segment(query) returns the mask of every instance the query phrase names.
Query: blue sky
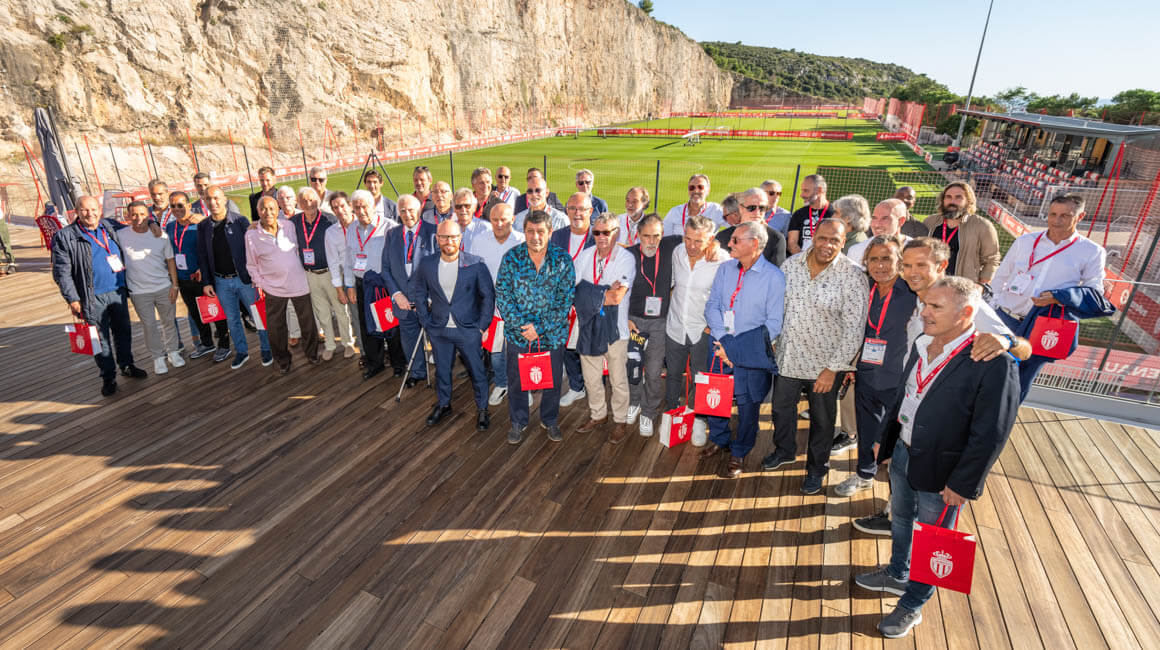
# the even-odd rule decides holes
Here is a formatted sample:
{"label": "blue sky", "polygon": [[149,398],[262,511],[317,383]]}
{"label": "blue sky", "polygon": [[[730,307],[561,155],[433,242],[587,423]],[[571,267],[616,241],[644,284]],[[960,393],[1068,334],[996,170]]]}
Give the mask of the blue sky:
{"label": "blue sky", "polygon": [[[685,0],[654,0],[654,17],[678,27],[696,41],[712,40],[793,49],[817,54],[856,57],[902,65],[940,81],[957,93],[966,94],[987,8],[987,0],[927,1],[912,0],[801,2],[738,0],[710,3]],[[1141,87],[1160,91],[1160,0],[1079,1],[996,0],[975,86],[976,93],[991,94],[1020,84],[1039,94],[1071,93],[1108,98],[1122,90]]]}

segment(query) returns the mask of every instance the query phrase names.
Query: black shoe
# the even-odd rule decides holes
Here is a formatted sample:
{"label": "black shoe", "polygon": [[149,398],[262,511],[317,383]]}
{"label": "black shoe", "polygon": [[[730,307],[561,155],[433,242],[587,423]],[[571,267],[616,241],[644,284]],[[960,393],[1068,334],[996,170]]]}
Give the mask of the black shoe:
{"label": "black shoe", "polygon": [[795,460],[795,458],[787,456],[782,456],[774,452],[765,457],[762,462],[763,469],[768,470],[772,470],[787,464],[792,464]]}
{"label": "black shoe", "polygon": [[145,378],[149,375],[144,370],[134,365],[121,366],[121,374],[125,376],[138,379]]}
{"label": "black shoe", "polygon": [[884,512],[880,512],[873,515],[856,519],[852,522],[852,526],[857,530],[869,534],[885,536],[891,536],[892,530],[890,516]]}
{"label": "black shoe", "polygon": [[364,380],[368,380],[383,372],[385,368],[382,366],[378,366],[376,367],[369,367],[363,372],[362,376]]}
{"label": "black shoe", "polygon": [[807,475],[806,477],[801,485],[801,492],[805,495],[811,495],[816,494],[821,491],[823,482],[823,476],[819,475],[817,476]]}
{"label": "black shoe", "polygon": [[467,370],[461,370],[456,374],[456,378],[459,379],[464,379],[469,377],[469,374]]}
{"label": "black shoe", "polygon": [[252,319],[248,313],[243,312],[243,324],[245,329],[249,331],[258,331]]}
{"label": "black shoe", "polygon": [[101,391],[102,395],[106,397],[113,395],[117,389],[117,382],[113,379],[105,379],[103,383]]}
{"label": "black shoe", "polygon": [[405,388],[411,388],[425,381],[424,378],[412,377],[408,377],[404,383]]}
{"label": "black shoe", "polygon": [[397,378],[403,376],[406,372],[405,368],[399,367],[395,367],[393,370],[393,376]]}
{"label": "black shoe", "polygon": [[830,454],[836,454],[851,448],[857,444],[857,440],[856,437],[844,431],[842,431],[834,438]]}
{"label": "black shoe", "polygon": [[485,409],[477,412],[477,423],[476,428],[480,431],[485,431],[489,429],[490,425],[490,417],[489,412]]}
{"label": "black shoe", "polygon": [[452,409],[449,405],[444,406],[440,405],[436,405],[426,420],[427,426],[433,426],[450,414]]}

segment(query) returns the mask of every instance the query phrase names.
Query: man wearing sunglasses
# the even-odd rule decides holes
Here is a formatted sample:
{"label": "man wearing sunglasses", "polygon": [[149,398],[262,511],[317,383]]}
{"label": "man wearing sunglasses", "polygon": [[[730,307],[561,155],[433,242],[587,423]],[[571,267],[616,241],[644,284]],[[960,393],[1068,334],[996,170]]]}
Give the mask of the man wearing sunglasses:
{"label": "man wearing sunglasses", "polygon": [[[334,192],[327,189],[328,174],[326,170],[318,166],[310,168],[308,173],[309,185],[315,191],[319,198],[319,205],[329,207]],[[323,212],[327,212],[324,208]]]}
{"label": "man wearing sunglasses", "polygon": [[[590,221],[593,210],[590,198],[586,193],[576,192],[569,198],[566,207],[569,223],[569,227],[558,229],[552,233],[550,241],[566,251],[575,264],[583,251],[594,246],[596,242],[590,230]],[[580,357],[575,349],[566,349],[563,354],[566,373],[568,377],[569,390],[560,398],[560,407],[567,407],[586,396],[584,375]],[[576,273],[579,277],[579,267]]]}
{"label": "man wearing sunglasses", "polygon": [[593,213],[599,215],[609,211],[606,201],[594,195],[594,175],[589,169],[580,169],[575,176],[575,184],[578,192],[586,193],[590,198],[592,205]]}
{"label": "man wearing sunglasses", "polygon": [[520,232],[524,232],[524,224],[527,217],[532,211],[543,211],[549,215],[552,232],[568,226],[569,220],[565,213],[549,204],[548,197],[550,193],[546,182],[542,176],[537,175],[528,177],[527,193],[521,196],[527,207],[520,212],[518,205],[513,227]]}
{"label": "man wearing sunglasses", "polygon": [[226,320],[218,320],[212,324],[217,341],[216,350],[210,325],[202,322],[196,299],[203,295],[202,276],[198,261],[198,229],[207,217],[190,211],[188,195],[182,191],[175,191],[168,196],[168,211],[172,214],[164,229],[173,246],[179,293],[188,311],[188,318],[195,326],[198,336],[190,359],[196,359],[214,352],[214,362],[222,362],[230,356],[230,341]]}
{"label": "man wearing sunglasses", "polygon": [[[762,222],[766,229],[767,240],[763,250],[763,256],[771,263],[779,267],[784,262],[786,255],[785,239],[782,233],[763,222],[767,213],[766,192],[759,188],[751,188],[726,198],[722,203],[723,209],[727,214],[732,208],[732,204],[737,204],[736,210],[740,213],[740,222]],[[739,226],[733,226],[719,232],[716,237],[719,243],[728,250],[731,250],[730,241]]]}
{"label": "man wearing sunglasses", "polygon": [[473,243],[476,236],[480,234],[491,230],[490,223],[474,216],[478,210],[477,199],[472,189],[460,188],[453,196],[452,204],[454,219],[459,226],[461,237],[459,241],[461,250],[473,252]]}
{"label": "man wearing sunglasses", "polygon": [[710,182],[708,176],[701,174],[696,174],[689,178],[688,189],[689,202],[674,207],[668,212],[664,220],[664,235],[683,235],[685,225],[689,217],[697,215],[706,216],[720,226],[725,225],[724,215],[720,204],[707,201],[710,191]]}
{"label": "man wearing sunglasses", "polygon": [[[513,213],[519,193],[515,188],[511,186],[511,169],[505,166],[501,166],[496,169],[495,184],[494,192],[502,202],[506,203],[513,208]],[[486,212],[486,214],[490,216],[491,212]]]}
{"label": "man wearing sunglasses", "polygon": [[[545,190],[544,200],[546,204],[562,212],[565,208],[554,191]],[[514,209],[517,215],[525,210],[529,208],[528,194],[523,194],[516,198]],[[529,186],[534,178],[538,178],[542,180],[546,183],[546,179],[542,170],[534,167],[528,169],[526,176],[526,180]]]}
{"label": "man wearing sunglasses", "polygon": [[767,209],[764,220],[767,225],[785,235],[787,231],[791,213],[778,205],[782,194],[782,187],[780,182],[770,179],[762,183],[761,188],[766,194],[768,198]]}

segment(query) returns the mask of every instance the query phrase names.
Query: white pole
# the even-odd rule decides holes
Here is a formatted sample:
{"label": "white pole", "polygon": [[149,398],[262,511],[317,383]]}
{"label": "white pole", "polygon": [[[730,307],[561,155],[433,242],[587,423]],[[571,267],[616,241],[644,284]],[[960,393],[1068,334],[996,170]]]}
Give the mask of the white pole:
{"label": "white pole", "polygon": [[[994,0],[990,0],[989,6],[986,18],[983,32],[981,38],[968,92],[965,109],[969,111],[972,98],[974,85],[985,39],[993,6]],[[961,117],[960,123],[956,137],[954,141],[954,147],[960,147],[967,117],[965,113]]]}

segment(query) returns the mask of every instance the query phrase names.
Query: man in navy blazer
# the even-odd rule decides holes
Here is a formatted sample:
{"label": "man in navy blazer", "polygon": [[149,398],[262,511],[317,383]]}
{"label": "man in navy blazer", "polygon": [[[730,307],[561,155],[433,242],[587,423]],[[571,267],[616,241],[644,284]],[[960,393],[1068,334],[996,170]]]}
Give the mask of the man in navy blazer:
{"label": "man in navy blazer", "polygon": [[962,505],[981,496],[987,475],[1004,447],[1014,423],[1019,405],[1019,379],[1015,362],[1008,353],[987,361],[972,361],[969,349],[975,337],[974,315],[982,300],[979,285],[961,277],[944,277],[926,291],[922,313],[924,334],[916,340],[903,374],[905,383],[893,406],[888,426],[878,453],[879,462],[890,461],[892,521],[892,552],[889,566],[855,577],[855,583],[867,589],[901,595],[896,608],[879,623],[878,628],[887,638],[901,638],[922,620],[921,609],[934,593],[936,587],[908,579],[915,520],[926,525],[953,526]]}
{"label": "man in navy blazer", "polygon": [[[595,245],[595,240],[590,231],[593,210],[590,197],[581,191],[570,196],[565,208],[569,221],[569,227],[556,229],[550,236],[550,242],[555,244],[567,252],[574,262],[583,250]],[[579,353],[574,349],[566,349],[564,353],[564,365],[568,381],[568,391],[561,397],[560,406],[567,407],[582,398],[586,397],[586,393]]]}
{"label": "man in navy blazer", "polygon": [[[401,365],[410,362],[411,356],[421,332],[421,327],[407,293],[412,275],[422,259],[437,252],[435,241],[436,226],[420,220],[420,203],[413,195],[401,195],[397,204],[400,225],[391,229],[386,233],[382,255],[381,272],[387,283],[393,302],[401,333],[401,347],[398,336],[389,339],[392,360],[398,377],[403,373]],[[426,363],[413,363],[410,376],[404,381],[408,389],[426,379]]]}
{"label": "man in navy blazer", "polygon": [[460,250],[462,232],[456,220],[447,220],[438,226],[437,239],[440,249],[439,255],[430,255],[422,259],[410,280],[410,295],[414,300],[415,314],[431,340],[435,355],[438,402],[427,420],[429,426],[436,424],[450,413],[452,367],[456,350],[467,367],[473,387],[477,410],[477,430],[484,431],[490,427],[487,399],[488,380],[482,357],[482,332],[490,326],[495,307],[494,286],[488,269],[482,258]]}

